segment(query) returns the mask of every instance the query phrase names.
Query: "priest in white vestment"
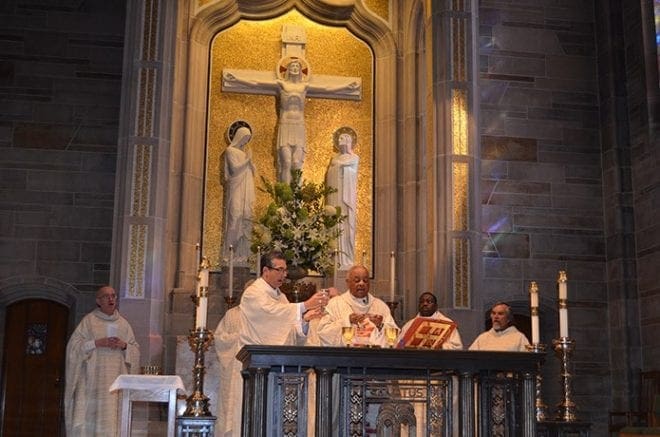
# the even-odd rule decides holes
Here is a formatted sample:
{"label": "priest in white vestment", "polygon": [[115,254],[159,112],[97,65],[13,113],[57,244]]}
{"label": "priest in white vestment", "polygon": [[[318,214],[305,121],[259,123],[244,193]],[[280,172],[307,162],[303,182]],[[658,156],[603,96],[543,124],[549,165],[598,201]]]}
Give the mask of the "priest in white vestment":
{"label": "priest in white vestment", "polygon": [[118,432],[118,408],[119,396],[118,392],[109,393],[109,387],[120,374],[138,373],[140,356],[139,347],[130,324],[117,312],[117,298],[115,290],[109,286],[104,286],[97,291],[96,301],[98,308],[86,315],[72,334],[67,346],[66,355],[65,417],[67,437],[80,436],[115,436]]}
{"label": "priest in white vestment", "polygon": [[526,347],[529,343],[527,337],[512,325],[513,319],[513,315],[510,306],[505,303],[496,303],[491,310],[491,314],[492,328],[479,335],[474,342],[470,345],[469,350],[508,351],[510,352],[527,351]]}
{"label": "priest in white vestment", "polygon": [[336,298],[330,300],[326,308],[326,314],[321,318],[318,328],[318,334],[321,346],[342,346],[342,328],[353,326],[354,330],[354,335],[351,341],[351,346],[378,346],[385,347],[387,343],[383,327],[388,326],[398,328],[386,303],[380,299],[369,293],[370,287],[369,273],[365,266],[353,266],[348,272],[346,280],[349,290]]}
{"label": "priest in white vestment", "polygon": [[[224,350],[225,346],[234,349],[233,357],[245,345],[304,345],[309,328],[309,322],[322,316],[324,307],[328,304],[329,297],[327,291],[318,291],[307,300],[299,303],[290,303],[279,288],[283,283],[287,274],[287,264],[284,255],[277,250],[264,254],[261,258],[261,276],[243,291],[239,307],[240,325],[237,343],[229,343],[225,345],[216,341],[217,354],[231,354],[232,350]],[[235,385],[230,399],[218,399],[219,403],[224,402],[229,405],[231,429],[224,428],[224,436],[238,436],[241,432],[242,392],[241,363],[234,357],[233,372],[221,374],[220,379],[221,389],[239,381],[239,386]]]}
{"label": "priest in white vestment", "polygon": [[[437,299],[432,293],[426,292],[420,295],[418,303],[418,313],[415,318],[408,321],[402,328],[398,340],[405,338],[406,333],[418,317],[430,318],[454,323],[453,321],[438,310]],[[457,326],[442,344],[442,349],[447,350],[462,350],[463,346],[461,338]]]}

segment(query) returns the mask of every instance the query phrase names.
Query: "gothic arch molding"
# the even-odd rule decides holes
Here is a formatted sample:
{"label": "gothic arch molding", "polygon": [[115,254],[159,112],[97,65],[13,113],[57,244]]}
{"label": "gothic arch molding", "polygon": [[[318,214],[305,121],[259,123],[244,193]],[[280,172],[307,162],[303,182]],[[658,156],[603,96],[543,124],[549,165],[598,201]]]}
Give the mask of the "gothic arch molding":
{"label": "gothic arch molding", "polygon": [[[77,289],[71,285],[51,277],[39,276],[16,276],[0,281],[0,326],[5,327],[6,311],[7,307],[13,303],[28,299],[41,299],[56,302],[68,308],[69,312],[68,328],[70,332],[79,318],[76,313],[78,309],[85,308],[84,301],[84,295]],[[4,344],[4,328],[0,333],[0,344]]]}
{"label": "gothic arch molding", "polygon": [[30,276],[26,277],[13,277],[0,282],[0,308],[4,309],[7,306],[17,301],[28,299],[46,299],[57,302],[64,305],[70,309],[74,309],[81,294],[76,288],[69,284],[50,277],[36,276]]}

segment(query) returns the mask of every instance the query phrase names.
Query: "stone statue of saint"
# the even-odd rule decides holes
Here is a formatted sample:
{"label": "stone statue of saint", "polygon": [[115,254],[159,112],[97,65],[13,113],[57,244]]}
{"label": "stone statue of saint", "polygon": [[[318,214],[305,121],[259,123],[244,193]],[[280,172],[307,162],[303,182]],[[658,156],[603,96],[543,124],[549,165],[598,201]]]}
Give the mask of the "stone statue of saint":
{"label": "stone statue of saint", "polygon": [[261,71],[228,69],[223,70],[223,91],[275,95],[278,99],[278,125],[277,142],[278,164],[278,180],[289,184],[292,170],[301,169],[304,162],[306,143],[304,112],[306,97],[312,97],[359,100],[361,96],[361,79],[354,77],[344,77],[319,75],[311,77],[307,62],[302,56],[285,56],[279,61],[276,74]]}
{"label": "stone statue of saint", "polygon": [[227,137],[229,144],[224,153],[225,205],[225,218],[224,222],[225,228],[222,254],[225,258],[229,257],[230,245],[233,246],[234,259],[236,263],[247,262],[250,251],[250,242],[253,219],[253,208],[255,200],[255,190],[254,186],[255,168],[252,162],[251,150],[246,146],[252,137],[252,130],[247,122],[240,120],[233,123],[228,130]]}
{"label": "stone statue of saint", "polygon": [[356,209],[357,203],[357,184],[359,157],[354,152],[357,142],[357,134],[351,127],[341,127],[333,135],[334,145],[339,152],[331,159],[326,177],[326,184],[338,190],[334,193],[330,194],[326,200],[327,204],[341,207],[341,213],[347,217],[342,224],[342,231],[339,237],[338,242],[339,270],[347,270],[355,264]]}

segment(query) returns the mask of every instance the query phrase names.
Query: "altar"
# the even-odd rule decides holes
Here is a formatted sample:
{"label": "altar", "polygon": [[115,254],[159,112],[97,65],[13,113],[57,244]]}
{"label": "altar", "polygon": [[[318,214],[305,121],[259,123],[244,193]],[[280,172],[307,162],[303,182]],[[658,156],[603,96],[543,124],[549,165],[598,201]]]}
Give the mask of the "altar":
{"label": "altar", "polygon": [[[437,436],[536,436],[534,401],[535,372],[543,354],[518,352],[444,351],[385,349],[270,346],[245,346],[236,357],[243,363],[244,387],[242,433],[244,437],[272,435],[307,435],[307,419],[311,414],[315,421],[315,437],[380,435]],[[309,406],[309,379],[315,379],[315,405]]]}

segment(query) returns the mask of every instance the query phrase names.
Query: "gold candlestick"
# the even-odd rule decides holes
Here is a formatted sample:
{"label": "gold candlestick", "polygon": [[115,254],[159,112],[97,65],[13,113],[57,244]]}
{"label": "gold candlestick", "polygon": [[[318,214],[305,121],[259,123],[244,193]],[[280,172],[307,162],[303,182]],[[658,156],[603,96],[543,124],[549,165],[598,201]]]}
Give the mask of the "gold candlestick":
{"label": "gold candlestick", "polygon": [[203,394],[203,384],[205,371],[204,360],[204,355],[213,339],[212,332],[204,328],[198,328],[194,330],[191,330],[188,337],[189,345],[195,356],[195,364],[193,368],[193,392],[187,399],[187,406],[183,416],[190,416],[194,417],[207,416],[212,416],[208,408],[208,404],[209,398]]}
{"label": "gold candlestick", "polygon": [[[536,377],[535,390],[535,415],[537,422],[543,421],[548,418],[547,407],[542,398],[542,360],[538,364]],[[545,353],[546,345],[539,343],[528,345],[526,347],[528,351],[536,353]]]}
{"label": "gold candlestick", "polygon": [[575,404],[572,400],[572,375],[570,370],[571,364],[570,360],[575,346],[575,341],[567,337],[553,340],[554,349],[561,362],[561,367],[560,374],[563,392],[563,397],[561,401],[558,405],[556,419],[562,421],[571,422],[577,420],[577,408]]}

